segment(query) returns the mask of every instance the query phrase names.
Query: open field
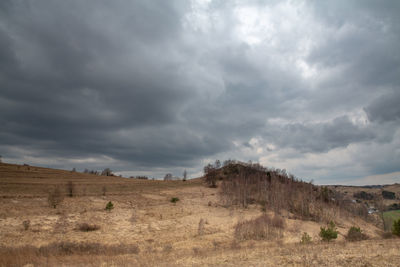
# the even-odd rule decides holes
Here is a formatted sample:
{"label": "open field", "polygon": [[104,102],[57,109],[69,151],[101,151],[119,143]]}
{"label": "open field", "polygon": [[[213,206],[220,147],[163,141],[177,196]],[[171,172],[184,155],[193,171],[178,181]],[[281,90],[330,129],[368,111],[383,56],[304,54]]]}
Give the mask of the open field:
{"label": "open field", "polygon": [[400,210],[396,210],[392,211],[387,211],[383,213],[383,217],[385,226],[385,229],[390,230],[392,228],[393,224],[394,221],[400,219]]}
{"label": "open field", "polygon": [[[218,196],[218,189],[206,187],[199,178],[189,181],[152,181],[100,176],[35,167],[6,164],[0,164],[0,266],[22,266],[26,264],[37,266],[55,265],[76,266],[98,265],[109,266],[201,266],[205,265],[214,266],[275,266],[279,265],[296,266],[397,266],[400,261],[400,239],[381,239],[381,229],[356,217],[347,215],[333,208],[327,212],[336,223],[339,233],[338,240],[328,243],[321,242],[318,235],[320,228],[326,222],[302,221],[285,212],[281,214],[284,221],[284,228],[281,235],[267,240],[237,240],[234,235],[234,226],[238,222],[257,217],[263,214],[259,205],[250,205],[247,209],[223,206]],[[357,242],[346,242],[344,236],[352,225],[359,226],[369,236],[369,240]],[[61,204],[54,208],[49,206],[47,196],[55,187],[59,187],[65,196]],[[304,231],[312,237],[312,243],[307,245],[298,244]],[[93,231],[82,231],[80,226],[85,223],[98,227]],[[67,197],[69,180],[73,183],[73,197]],[[111,200],[115,207],[110,211],[105,210],[106,205]],[[179,198],[176,204],[170,202],[173,197]],[[267,214],[273,216],[273,212],[267,210]]]}

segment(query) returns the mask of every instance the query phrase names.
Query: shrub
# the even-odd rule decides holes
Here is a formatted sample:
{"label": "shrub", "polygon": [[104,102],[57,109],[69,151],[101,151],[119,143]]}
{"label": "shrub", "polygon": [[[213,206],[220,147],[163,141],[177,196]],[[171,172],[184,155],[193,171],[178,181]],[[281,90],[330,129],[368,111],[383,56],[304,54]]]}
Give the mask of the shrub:
{"label": "shrub", "polygon": [[113,203],[110,201],[109,201],[106,206],[105,208],[107,211],[111,211],[114,207]]}
{"label": "shrub", "polygon": [[163,248],[163,252],[166,253],[170,253],[173,249],[172,245],[170,244],[165,244]]}
{"label": "shrub", "polygon": [[323,241],[327,241],[328,242],[333,239],[336,239],[337,237],[338,231],[336,230],[336,226],[334,222],[332,221],[328,224],[327,228],[323,227],[320,228],[320,232],[319,235]]}
{"label": "shrub", "polygon": [[29,229],[30,225],[30,220],[25,220],[24,222],[23,220],[23,224],[22,222],[25,231]]}
{"label": "shrub", "polygon": [[382,197],[385,199],[395,199],[395,193],[390,191],[387,191],[383,190],[382,193]]}
{"label": "shrub", "polygon": [[75,192],[75,186],[72,181],[69,181],[67,184],[67,192],[69,197],[73,197]]}
{"label": "shrub", "polygon": [[77,228],[81,231],[86,232],[99,230],[100,228],[101,227],[95,224],[81,223],[79,223]]}
{"label": "shrub", "polygon": [[284,229],[285,227],[285,223],[284,219],[280,216],[276,214],[275,215],[272,220],[272,226],[273,226],[277,228]]}
{"label": "shrub", "polygon": [[179,201],[179,198],[178,197],[174,197],[172,198],[171,198],[170,202],[175,203]]}
{"label": "shrub", "polygon": [[399,236],[400,238],[400,220],[399,218],[396,222],[396,219],[393,223],[392,230],[393,235]]}
{"label": "shrub", "polygon": [[59,188],[60,187],[55,187],[53,191],[49,192],[48,198],[48,202],[50,206],[51,207],[55,208],[63,201],[64,197]]}
{"label": "shrub", "polygon": [[303,244],[308,244],[312,242],[312,239],[310,235],[306,232],[304,232],[301,238],[300,243]]}
{"label": "shrub", "polygon": [[279,237],[279,233],[278,228],[274,226],[273,221],[267,214],[264,214],[254,219],[244,221],[236,223],[234,235],[237,239],[242,240],[254,240],[271,239],[277,237]]}
{"label": "shrub", "polygon": [[368,237],[367,235],[363,233],[359,227],[352,226],[348,231],[347,235],[346,236],[346,240],[351,241],[359,241],[363,240],[368,239]]}
{"label": "shrub", "polygon": [[205,223],[206,223],[204,219],[200,219],[198,226],[198,235],[203,235],[205,231]]}

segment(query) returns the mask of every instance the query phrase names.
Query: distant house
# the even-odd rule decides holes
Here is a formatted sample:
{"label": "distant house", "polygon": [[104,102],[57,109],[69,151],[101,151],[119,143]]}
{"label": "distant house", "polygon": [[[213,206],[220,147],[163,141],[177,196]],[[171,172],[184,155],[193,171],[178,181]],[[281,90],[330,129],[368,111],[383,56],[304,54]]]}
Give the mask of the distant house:
{"label": "distant house", "polygon": [[368,208],[368,214],[372,214],[378,212],[378,208],[377,210],[376,208],[372,206]]}

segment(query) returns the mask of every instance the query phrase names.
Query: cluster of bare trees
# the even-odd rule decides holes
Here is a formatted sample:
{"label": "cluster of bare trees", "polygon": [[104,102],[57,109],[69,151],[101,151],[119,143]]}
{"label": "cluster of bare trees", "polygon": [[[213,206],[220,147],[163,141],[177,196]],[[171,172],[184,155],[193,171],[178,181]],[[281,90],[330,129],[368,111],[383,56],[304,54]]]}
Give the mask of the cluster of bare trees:
{"label": "cluster of bare trees", "polygon": [[283,209],[288,211],[295,215],[305,219],[320,220],[324,211],[327,206],[338,206],[346,204],[347,210],[357,214],[364,215],[365,209],[355,209],[352,204],[342,202],[339,194],[326,187],[313,186],[312,182],[305,182],[296,178],[284,170],[267,168],[257,163],[246,163],[235,161],[224,162],[222,168],[218,160],[214,164],[209,164],[204,167],[205,176],[205,180],[210,187],[220,187],[219,191],[225,205],[239,205],[246,208],[248,204],[257,203],[263,205],[265,209],[271,209],[278,213]]}
{"label": "cluster of bare trees", "polygon": [[[111,172],[113,171],[109,168],[106,168],[102,171],[90,170],[86,168],[83,172],[83,173],[88,174],[100,175],[105,176],[116,176]],[[75,167],[72,171],[76,171]]]}

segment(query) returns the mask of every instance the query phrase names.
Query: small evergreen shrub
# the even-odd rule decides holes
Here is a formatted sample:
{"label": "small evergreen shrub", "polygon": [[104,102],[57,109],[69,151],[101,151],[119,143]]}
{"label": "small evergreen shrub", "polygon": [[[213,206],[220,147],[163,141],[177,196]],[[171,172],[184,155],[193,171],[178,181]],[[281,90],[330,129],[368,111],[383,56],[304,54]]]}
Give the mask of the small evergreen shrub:
{"label": "small evergreen shrub", "polygon": [[362,232],[360,228],[358,227],[352,226],[349,230],[346,236],[346,240],[351,241],[359,241],[363,240],[368,239],[368,236]]}
{"label": "small evergreen shrub", "polygon": [[108,211],[111,211],[114,207],[113,203],[112,203],[110,200],[107,204],[105,209]]}
{"label": "small evergreen shrub", "polygon": [[171,198],[170,202],[175,203],[179,201],[179,198],[178,197],[174,197],[172,198]]}
{"label": "small evergreen shrub", "polygon": [[323,241],[327,241],[328,242],[333,239],[336,239],[338,234],[335,223],[332,221],[328,224],[327,228],[323,227],[320,228],[320,232],[319,235]]}
{"label": "small evergreen shrub", "polygon": [[393,223],[392,230],[393,235],[399,236],[400,238],[400,220],[399,218],[396,222],[396,219]]}
{"label": "small evergreen shrub", "polygon": [[301,238],[300,243],[303,244],[308,244],[312,242],[312,239],[310,235],[306,232],[304,232]]}

